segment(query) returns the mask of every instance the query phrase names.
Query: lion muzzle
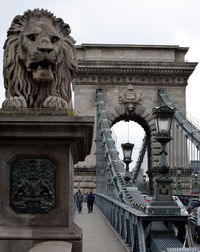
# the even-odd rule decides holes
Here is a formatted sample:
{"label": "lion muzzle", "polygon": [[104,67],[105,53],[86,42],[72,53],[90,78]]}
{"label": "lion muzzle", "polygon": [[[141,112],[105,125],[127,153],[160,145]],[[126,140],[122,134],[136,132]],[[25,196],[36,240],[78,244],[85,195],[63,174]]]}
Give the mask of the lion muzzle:
{"label": "lion muzzle", "polygon": [[54,76],[52,70],[52,66],[50,65],[46,68],[42,68],[41,65],[38,65],[36,69],[33,70],[33,79],[38,82],[50,82],[54,80]]}

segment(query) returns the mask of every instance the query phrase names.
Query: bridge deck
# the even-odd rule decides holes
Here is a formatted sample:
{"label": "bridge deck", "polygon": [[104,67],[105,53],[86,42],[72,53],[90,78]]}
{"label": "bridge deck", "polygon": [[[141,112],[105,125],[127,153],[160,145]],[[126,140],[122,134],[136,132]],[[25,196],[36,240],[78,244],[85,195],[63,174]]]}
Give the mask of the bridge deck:
{"label": "bridge deck", "polygon": [[105,219],[96,206],[94,206],[94,212],[89,214],[87,211],[86,204],[85,202],[83,205],[83,210],[81,214],[78,214],[76,209],[75,218],[74,216],[75,222],[75,223],[81,227],[82,227],[83,231],[83,252],[105,252],[109,251],[122,252],[127,252],[128,250],[121,242],[118,238],[115,233]]}

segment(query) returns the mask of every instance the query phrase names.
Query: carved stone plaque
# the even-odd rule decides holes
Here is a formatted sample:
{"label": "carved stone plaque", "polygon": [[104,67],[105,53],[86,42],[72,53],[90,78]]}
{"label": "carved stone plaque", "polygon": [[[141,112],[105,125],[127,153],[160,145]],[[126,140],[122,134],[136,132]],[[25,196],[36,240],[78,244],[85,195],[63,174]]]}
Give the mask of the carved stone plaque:
{"label": "carved stone plaque", "polygon": [[47,213],[51,211],[56,205],[56,167],[53,161],[47,158],[17,158],[11,163],[10,172],[10,205],[16,213],[23,214],[32,214]]}

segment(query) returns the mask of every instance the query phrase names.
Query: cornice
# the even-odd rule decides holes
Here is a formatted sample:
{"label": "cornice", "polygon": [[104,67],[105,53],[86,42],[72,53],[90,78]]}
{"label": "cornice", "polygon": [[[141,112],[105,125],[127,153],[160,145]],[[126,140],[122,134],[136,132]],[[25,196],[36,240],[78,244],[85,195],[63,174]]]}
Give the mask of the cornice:
{"label": "cornice", "polygon": [[128,75],[122,74],[120,75],[119,73],[115,74],[113,73],[108,75],[99,73],[93,73],[89,74],[81,74],[77,75],[73,82],[74,85],[99,85],[97,84],[106,85],[123,85],[132,84],[138,86],[158,86],[162,85],[169,86],[186,86],[188,77],[183,75],[184,74],[177,75],[171,74],[160,74],[154,75],[148,74],[142,73],[144,74],[126,74]]}
{"label": "cornice", "polygon": [[191,66],[195,67],[198,63],[199,62],[191,62],[173,61],[142,61],[126,60],[128,61],[122,60],[87,60],[77,59],[78,65],[92,65],[97,66],[107,65],[112,66],[116,65],[121,66],[165,66],[163,67],[172,66]]}
{"label": "cornice", "polygon": [[132,73],[141,74],[177,74],[191,75],[193,71],[192,69],[159,69],[161,68],[153,69],[135,68],[94,68],[80,67],[79,65],[78,70],[78,74],[98,73],[113,74],[111,73],[120,74],[134,74]]}
{"label": "cornice", "polygon": [[94,61],[78,61],[78,75],[81,74],[90,74],[94,73],[115,74],[172,74],[185,75],[189,77],[194,70],[197,64],[197,63],[185,63],[163,62],[127,62],[123,61],[115,62],[108,62],[100,61],[102,62]]}
{"label": "cornice", "polygon": [[100,61],[78,60],[78,69],[76,77],[73,82],[73,84],[78,85],[122,85],[132,84],[140,86],[158,86],[162,85],[169,86],[179,86],[185,87],[187,84],[187,80],[194,70],[197,64],[194,62],[190,63],[186,62],[152,62],[114,61]]}
{"label": "cornice", "polygon": [[188,51],[189,47],[181,47],[178,45],[161,45],[143,44],[109,44],[91,43],[83,43],[79,45],[75,45],[76,49],[89,48],[127,48],[137,48],[141,49],[145,48],[152,49],[168,49],[181,50]]}

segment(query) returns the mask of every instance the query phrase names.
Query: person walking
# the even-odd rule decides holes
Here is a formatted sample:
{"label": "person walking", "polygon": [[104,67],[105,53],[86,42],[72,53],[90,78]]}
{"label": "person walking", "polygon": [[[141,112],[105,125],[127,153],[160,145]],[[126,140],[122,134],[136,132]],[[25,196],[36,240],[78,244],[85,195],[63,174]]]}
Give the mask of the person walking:
{"label": "person walking", "polygon": [[93,212],[93,205],[95,200],[95,196],[91,191],[87,196],[87,201],[88,213]]}
{"label": "person walking", "polygon": [[75,196],[75,203],[78,210],[78,213],[81,213],[82,211],[83,196],[83,195],[80,190],[81,189],[79,189]]}

